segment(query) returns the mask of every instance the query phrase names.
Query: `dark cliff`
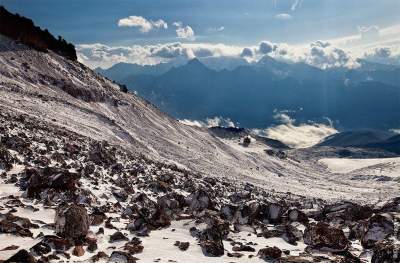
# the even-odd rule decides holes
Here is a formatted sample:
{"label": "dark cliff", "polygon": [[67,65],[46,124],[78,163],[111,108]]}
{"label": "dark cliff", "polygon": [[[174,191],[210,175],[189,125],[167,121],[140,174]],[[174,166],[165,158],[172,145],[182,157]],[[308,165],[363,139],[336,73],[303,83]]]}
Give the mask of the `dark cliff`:
{"label": "dark cliff", "polygon": [[21,16],[17,14],[13,14],[9,12],[2,6],[0,6],[0,33],[35,49],[46,52],[48,49],[71,60],[77,60],[76,51],[74,45],[65,41],[61,36],[57,39],[51,34],[49,33],[47,29],[43,30],[39,27],[34,25],[34,23],[29,19]]}

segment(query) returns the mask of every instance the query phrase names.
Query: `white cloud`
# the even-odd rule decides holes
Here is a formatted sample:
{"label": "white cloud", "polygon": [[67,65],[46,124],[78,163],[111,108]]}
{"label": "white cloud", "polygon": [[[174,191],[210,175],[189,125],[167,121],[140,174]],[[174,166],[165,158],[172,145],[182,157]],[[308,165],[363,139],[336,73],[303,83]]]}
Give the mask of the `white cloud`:
{"label": "white cloud", "polygon": [[221,27],[213,27],[208,29],[207,31],[210,33],[221,32],[225,30],[225,27],[223,26],[219,26]]}
{"label": "white cloud", "polygon": [[219,57],[239,57],[243,47],[232,46],[223,44],[193,43],[185,43],[177,42],[175,43],[171,43],[152,45],[143,45],[121,46],[113,47],[97,43],[98,44],[82,44],[76,46],[79,61],[93,68],[100,66],[100,67],[107,68],[119,62],[143,64],[156,64],[161,62],[165,62],[177,60],[184,60],[191,59],[195,57],[212,57],[217,59]]}
{"label": "white cloud", "polygon": [[337,133],[336,129],[330,125],[318,123],[308,122],[310,123],[295,124],[295,120],[290,118],[286,113],[279,113],[274,117],[279,120],[283,123],[266,129],[263,133],[268,137],[274,139],[279,140],[291,147],[298,148],[304,148],[312,146],[320,142],[324,138],[330,135]]}
{"label": "white cloud", "polygon": [[178,22],[174,22],[173,25],[178,28],[175,30],[178,38],[185,39],[193,41],[195,40],[195,34],[193,30],[190,26],[183,26],[183,23],[179,21]]}
{"label": "white cloud", "polygon": [[118,21],[118,26],[121,27],[137,27],[143,33],[147,33],[154,29],[167,29],[168,25],[164,20],[160,19],[156,21],[148,20],[145,18],[141,16],[128,16],[130,17],[123,18]]}
{"label": "white cloud", "polygon": [[380,35],[380,29],[378,26],[374,25],[372,26],[365,27],[363,26],[358,27],[359,35],[360,33],[361,40],[366,41],[371,41],[378,39]]}
{"label": "white cloud", "polygon": [[303,0],[293,0],[293,2],[291,8],[292,11],[295,11],[296,9],[301,7]]}
{"label": "white cloud", "polygon": [[178,120],[182,123],[186,125],[200,127],[205,127],[207,128],[220,126],[218,127],[236,127],[234,122],[228,118],[216,117],[212,118],[207,118],[205,121],[191,120],[188,119]]}
{"label": "white cloud", "polygon": [[277,19],[282,20],[291,20],[292,18],[293,17],[289,14],[285,13],[280,13],[282,14],[278,14],[274,17]]}
{"label": "white cloud", "polygon": [[365,52],[363,57],[362,58],[368,61],[377,63],[393,65],[400,65],[400,47],[376,47],[378,48],[373,48]]}

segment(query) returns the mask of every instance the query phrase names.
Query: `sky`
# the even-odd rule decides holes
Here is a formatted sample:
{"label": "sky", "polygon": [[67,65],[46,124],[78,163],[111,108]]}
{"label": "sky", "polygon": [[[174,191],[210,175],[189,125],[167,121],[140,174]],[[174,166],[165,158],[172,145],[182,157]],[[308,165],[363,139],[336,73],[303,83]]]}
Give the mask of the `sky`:
{"label": "sky", "polygon": [[[325,49],[325,44],[329,43],[346,51],[365,55],[366,51],[372,56],[380,55],[396,61],[400,36],[400,0],[394,0],[111,0],[34,0],[2,0],[1,4],[9,10],[30,18],[37,24],[56,35],[60,35],[77,46],[81,61],[93,67],[98,66],[108,67],[117,62],[129,62],[143,64],[152,64],[178,57],[192,58],[201,55],[243,57],[250,60],[269,53],[261,52],[261,42],[266,41],[280,47],[285,46],[286,51],[276,48],[272,51],[281,56],[285,52],[296,57],[309,55],[320,51],[312,51],[312,44],[319,40],[325,41],[320,48]],[[375,51],[371,48],[396,48],[390,51],[390,56],[383,50]]]}

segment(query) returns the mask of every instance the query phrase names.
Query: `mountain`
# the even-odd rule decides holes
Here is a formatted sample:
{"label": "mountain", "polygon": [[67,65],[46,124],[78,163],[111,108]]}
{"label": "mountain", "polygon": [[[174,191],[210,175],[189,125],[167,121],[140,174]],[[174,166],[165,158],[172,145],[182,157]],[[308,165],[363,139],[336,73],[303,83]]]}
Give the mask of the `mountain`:
{"label": "mountain", "polygon": [[317,145],[322,146],[328,146],[349,147],[356,147],[374,143],[381,142],[388,139],[394,135],[392,132],[375,130],[362,130],[358,131],[347,131],[338,133],[327,137],[322,142]]}
{"label": "mountain", "polygon": [[176,118],[201,120],[215,116],[220,116],[234,120],[244,127],[255,128],[265,127],[278,123],[274,118],[276,110],[286,110],[291,112],[293,118],[300,122],[314,121],[319,122],[326,118],[330,118],[339,129],[389,129],[399,127],[400,123],[396,112],[400,109],[400,87],[377,81],[367,81],[359,80],[345,81],[345,69],[329,70],[325,71],[302,63],[287,64],[266,56],[255,65],[240,66],[231,71],[227,70],[217,71],[208,68],[199,60],[194,60],[185,65],[173,68],[159,76],[138,76],[132,81],[122,82],[130,88]]}
{"label": "mountain", "polygon": [[133,78],[138,75],[142,75],[157,76],[161,75],[166,72],[173,67],[174,64],[170,63],[162,63],[154,65],[142,65],[127,63],[120,62],[107,69],[97,68],[94,70],[98,73],[112,80],[119,82],[126,82],[125,79]]}
{"label": "mountain", "polygon": [[[234,256],[236,262],[264,262],[273,258],[280,261],[297,262],[321,261],[322,255],[330,261],[344,262],[365,255],[373,259],[387,257],[393,247],[385,242],[399,242],[393,230],[399,228],[399,222],[393,219],[399,216],[398,179],[398,158],[369,165],[372,160],[361,160],[362,168],[343,172],[332,171],[326,164],[327,152],[310,148],[314,155],[301,155],[294,149],[274,149],[280,142],[267,139],[241,137],[242,129],[226,129],[226,133],[237,134],[233,138],[219,137],[208,129],[184,125],[145,100],[132,93],[122,91],[121,87],[74,60],[66,53],[24,45],[15,39],[5,36],[0,32],[0,238],[0,261],[9,262],[146,262],[191,262],[198,263],[207,261],[230,262]],[[195,60],[184,67],[173,68],[167,73],[174,74],[197,72],[193,77],[202,78],[216,73]],[[344,235],[350,226],[362,224],[363,231],[353,236]],[[46,40],[38,33],[38,44]],[[373,233],[387,233],[377,236]]]}
{"label": "mountain", "polygon": [[75,48],[72,44],[67,42],[61,37],[57,39],[50,34],[47,29],[43,30],[40,28],[34,25],[33,21],[27,18],[19,16],[18,14],[13,14],[9,12],[2,6],[0,6],[0,32],[4,35],[13,38],[19,42],[34,48],[38,50],[45,51],[48,49],[53,51],[69,59],[73,60],[77,60],[77,57]]}

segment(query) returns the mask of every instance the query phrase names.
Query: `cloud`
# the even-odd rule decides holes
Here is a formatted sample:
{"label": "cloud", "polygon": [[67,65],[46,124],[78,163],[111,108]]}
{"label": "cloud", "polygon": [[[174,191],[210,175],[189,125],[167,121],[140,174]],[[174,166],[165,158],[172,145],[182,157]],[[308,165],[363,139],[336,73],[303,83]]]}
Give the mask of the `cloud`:
{"label": "cloud", "polygon": [[139,31],[143,33],[147,33],[154,29],[167,29],[168,25],[164,20],[160,19],[156,21],[148,20],[145,18],[141,16],[128,16],[130,17],[123,18],[118,21],[118,26],[121,27],[135,27],[139,28]]}
{"label": "cloud", "polygon": [[304,148],[312,146],[320,142],[324,138],[330,135],[337,133],[337,130],[329,124],[329,125],[324,124],[320,123],[309,122],[307,123],[295,124],[295,120],[290,118],[286,113],[277,113],[274,117],[282,123],[281,124],[268,128],[263,132],[265,136],[274,139],[279,140],[291,147],[298,148]]}
{"label": "cloud", "polygon": [[380,29],[378,26],[374,25],[366,27],[362,26],[358,27],[359,35],[360,33],[361,40],[366,41],[373,41],[379,38],[380,34]]}
{"label": "cloud", "polygon": [[223,26],[219,26],[221,27],[212,27],[207,30],[210,34],[211,33],[221,32],[225,30],[225,27]]}
{"label": "cloud", "polygon": [[92,68],[99,67],[107,68],[119,62],[134,63],[143,65],[146,64],[155,64],[163,62],[167,62],[176,60],[179,61],[190,59],[197,57],[201,58],[210,57],[218,59],[218,57],[237,57],[238,59],[243,47],[232,46],[223,44],[193,43],[186,43],[176,42],[174,43],[169,43],[153,45],[143,45],[121,46],[113,47],[98,43],[96,44],[82,44],[76,46],[79,61]]}
{"label": "cloud", "polygon": [[368,61],[377,63],[393,65],[400,65],[400,47],[376,47],[378,48],[373,48],[365,52],[363,57],[362,58]]}
{"label": "cloud", "polygon": [[213,127],[236,127],[234,122],[228,118],[216,117],[212,118],[208,118],[204,121],[192,120],[186,119],[180,120],[178,121],[186,125],[200,127],[204,127],[208,128]]}
{"label": "cloud", "polygon": [[291,8],[292,11],[295,11],[296,9],[301,7],[303,0],[293,0],[293,2]]}
{"label": "cloud", "polygon": [[193,41],[195,40],[195,34],[193,30],[190,26],[183,26],[183,23],[179,21],[172,24],[176,27],[177,27],[176,32],[177,37],[183,39],[185,39]]}
{"label": "cloud", "polygon": [[292,18],[293,17],[289,14],[285,13],[280,13],[282,14],[278,14],[274,17],[277,19],[282,20],[291,20]]}

